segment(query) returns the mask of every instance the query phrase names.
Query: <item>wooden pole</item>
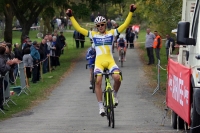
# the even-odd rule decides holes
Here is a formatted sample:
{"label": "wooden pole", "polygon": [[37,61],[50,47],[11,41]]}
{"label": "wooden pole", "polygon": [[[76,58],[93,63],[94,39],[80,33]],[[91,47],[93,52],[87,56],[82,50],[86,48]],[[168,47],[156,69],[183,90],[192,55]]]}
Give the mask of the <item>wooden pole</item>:
{"label": "wooden pole", "polygon": [[43,75],[42,68],[42,62],[40,62],[40,75],[43,83],[43,76],[42,73]]}
{"label": "wooden pole", "polygon": [[51,65],[50,56],[48,57],[49,59],[49,70],[51,74]]}

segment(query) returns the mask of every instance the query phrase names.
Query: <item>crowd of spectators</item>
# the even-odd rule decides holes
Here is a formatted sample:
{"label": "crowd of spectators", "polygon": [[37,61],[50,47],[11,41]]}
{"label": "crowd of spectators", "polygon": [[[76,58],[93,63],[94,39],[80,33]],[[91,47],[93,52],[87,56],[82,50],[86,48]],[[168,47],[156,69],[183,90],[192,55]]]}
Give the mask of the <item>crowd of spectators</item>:
{"label": "crowd of spectators", "polygon": [[[56,67],[61,65],[59,60],[60,56],[64,53],[64,47],[67,46],[66,40],[61,30],[60,34],[59,36],[56,29],[53,34],[46,34],[41,41],[41,42],[34,41],[33,42],[29,36],[25,36],[23,42],[21,46],[17,43],[13,44],[4,42],[0,42],[0,109],[4,110],[3,105],[3,88],[7,87],[8,82],[11,84],[14,84],[15,80],[18,75],[18,65],[22,60],[24,65],[26,78],[26,83],[28,87],[29,85],[29,80],[30,78],[32,83],[37,83],[41,78],[41,69],[43,74],[44,74],[51,71],[56,69]],[[8,72],[9,72],[9,81],[5,81],[2,77]],[[3,87],[3,83],[4,83],[4,87]]]}

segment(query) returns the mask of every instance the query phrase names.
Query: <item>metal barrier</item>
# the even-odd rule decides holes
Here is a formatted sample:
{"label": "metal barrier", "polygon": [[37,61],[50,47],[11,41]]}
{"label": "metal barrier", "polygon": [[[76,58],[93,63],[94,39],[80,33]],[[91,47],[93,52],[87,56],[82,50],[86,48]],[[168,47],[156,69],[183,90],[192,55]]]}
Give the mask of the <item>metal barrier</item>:
{"label": "metal barrier", "polygon": [[167,69],[162,68],[160,65],[160,60],[158,60],[157,69],[157,86],[154,90],[152,94],[153,96],[160,88],[160,69],[165,70]]}
{"label": "metal barrier", "polygon": [[[8,71],[4,77],[4,81],[5,79],[8,83],[6,90],[5,88],[4,97],[4,104],[8,106],[9,108],[8,102],[11,101],[14,105],[18,105],[10,98],[10,86],[9,77],[9,73]],[[4,86],[3,87],[4,89]]]}
{"label": "metal barrier", "polygon": [[[9,76],[9,72],[8,72],[4,75],[6,76],[1,76],[2,80],[2,88],[3,92],[2,90],[3,94],[3,105],[7,105],[7,107],[11,107],[8,105],[9,100],[10,101],[15,105],[18,105],[9,97],[11,96],[10,93],[10,87]],[[5,84],[4,80],[5,82],[6,80],[7,84],[6,89],[5,86],[4,82]],[[0,110],[4,115],[5,113],[1,108]]]}

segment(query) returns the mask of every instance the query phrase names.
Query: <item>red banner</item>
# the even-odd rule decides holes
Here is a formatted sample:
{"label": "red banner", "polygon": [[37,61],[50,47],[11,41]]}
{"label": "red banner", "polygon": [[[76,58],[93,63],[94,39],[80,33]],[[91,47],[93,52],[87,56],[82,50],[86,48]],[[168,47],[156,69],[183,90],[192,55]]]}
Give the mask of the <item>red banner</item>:
{"label": "red banner", "polygon": [[190,125],[190,79],[191,69],[188,68],[176,62],[171,59],[169,59],[168,62],[168,76],[167,95],[166,99],[167,103],[167,106],[173,110],[177,114],[186,122]]}

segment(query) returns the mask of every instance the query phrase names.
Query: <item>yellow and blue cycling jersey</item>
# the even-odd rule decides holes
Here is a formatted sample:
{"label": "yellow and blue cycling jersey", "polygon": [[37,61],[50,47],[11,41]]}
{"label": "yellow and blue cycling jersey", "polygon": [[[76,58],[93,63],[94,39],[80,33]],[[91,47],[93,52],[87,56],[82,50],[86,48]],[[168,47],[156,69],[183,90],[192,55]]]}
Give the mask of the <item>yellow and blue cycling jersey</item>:
{"label": "yellow and blue cycling jersey", "polygon": [[110,72],[112,72],[117,69],[119,69],[114,60],[112,53],[112,47],[114,39],[114,37],[118,35],[119,33],[123,32],[124,29],[128,27],[132,17],[133,13],[131,12],[130,11],[124,23],[121,25],[116,29],[114,29],[107,31],[103,34],[97,31],[89,31],[81,27],[77,22],[73,16],[70,17],[70,19],[74,27],[77,31],[93,40],[93,41],[95,45],[96,54],[95,69],[94,68],[95,73],[102,73],[105,68],[109,69]]}

